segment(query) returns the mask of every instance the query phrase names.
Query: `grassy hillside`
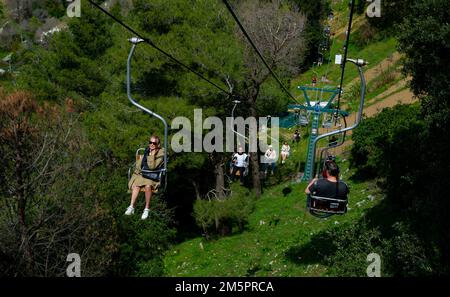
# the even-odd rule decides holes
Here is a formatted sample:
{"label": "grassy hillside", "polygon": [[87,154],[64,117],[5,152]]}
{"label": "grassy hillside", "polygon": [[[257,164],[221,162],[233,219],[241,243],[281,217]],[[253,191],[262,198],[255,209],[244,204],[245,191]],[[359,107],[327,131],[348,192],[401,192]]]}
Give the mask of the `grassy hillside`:
{"label": "grassy hillside", "polygon": [[[213,240],[207,240],[200,236],[186,241],[174,246],[166,253],[165,260],[166,274],[170,276],[320,276],[333,275],[333,264],[328,264],[314,252],[326,249],[330,242],[318,239],[315,235],[341,228],[343,230],[357,223],[364,215],[367,210],[380,203],[383,198],[374,181],[359,182],[351,178],[354,172],[348,166],[349,146],[338,157],[338,162],[341,167],[342,177],[350,185],[349,212],[343,216],[333,216],[327,219],[319,219],[310,215],[305,209],[306,197],[304,193],[306,182],[300,183],[296,177],[279,176],[286,172],[298,172],[300,165],[306,159],[307,132],[306,128],[301,128],[304,137],[300,145],[292,147],[293,153],[288,160],[279,171],[278,176],[270,177],[262,196],[256,203],[254,212],[250,215],[248,224],[243,232],[234,231],[230,236]],[[363,47],[358,39],[362,32],[366,30],[364,16],[357,16],[354,22],[348,54],[348,58],[362,58],[370,62],[364,69],[367,82],[366,107],[382,101],[406,89],[405,78],[400,75],[400,58],[396,52],[396,39],[389,37],[374,36]],[[331,63],[310,69],[291,81],[291,90],[301,98],[301,93],[296,89],[298,85],[310,85],[312,77],[315,73],[319,80],[324,74],[329,81],[325,83],[318,82],[318,86],[338,86],[340,78],[340,66],[334,64],[334,55],[343,53],[342,47],[344,43],[346,22],[348,11],[344,5],[335,2],[335,18],[331,24],[334,35],[331,50]],[[359,91],[360,85],[356,67],[348,63],[345,74],[343,104],[350,111],[355,109],[359,100]],[[246,195],[247,189],[232,184],[233,195]],[[289,139],[295,128],[280,131],[282,139]],[[316,101],[315,94],[311,94],[311,99]],[[373,251],[362,251],[368,254]]]}
{"label": "grassy hillside", "polygon": [[[348,169],[348,161],[342,157],[339,162],[343,170],[343,177],[348,183],[351,189],[348,214],[341,216],[334,216],[327,219],[321,219],[311,216],[305,209],[306,197],[304,191],[307,183],[299,183],[293,180],[266,189],[261,198],[257,200],[255,210],[250,216],[248,225],[243,232],[233,232],[231,236],[208,241],[200,236],[174,246],[166,253],[165,262],[166,274],[170,276],[312,276],[327,275],[330,268],[322,264],[313,253],[306,253],[300,252],[304,245],[310,244],[315,235],[322,231],[348,224],[352,224],[364,215],[365,211],[378,203],[383,198],[372,182],[359,182],[348,180],[353,172]],[[232,187],[234,195],[245,195],[246,189],[234,183]],[[286,162],[287,166],[298,161],[299,150]]]}

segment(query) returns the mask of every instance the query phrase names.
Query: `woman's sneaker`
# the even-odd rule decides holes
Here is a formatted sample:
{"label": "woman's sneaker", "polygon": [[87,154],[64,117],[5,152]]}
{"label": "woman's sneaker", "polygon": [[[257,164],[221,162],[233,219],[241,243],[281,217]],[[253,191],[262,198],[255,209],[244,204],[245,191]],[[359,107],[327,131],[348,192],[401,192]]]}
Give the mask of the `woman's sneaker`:
{"label": "woman's sneaker", "polygon": [[131,206],[129,206],[126,211],[125,214],[126,215],[130,215],[134,214],[134,208]]}
{"label": "woman's sneaker", "polygon": [[143,220],[147,219],[149,213],[149,209],[145,208],[147,209],[144,209],[144,211],[141,217],[142,221]]}

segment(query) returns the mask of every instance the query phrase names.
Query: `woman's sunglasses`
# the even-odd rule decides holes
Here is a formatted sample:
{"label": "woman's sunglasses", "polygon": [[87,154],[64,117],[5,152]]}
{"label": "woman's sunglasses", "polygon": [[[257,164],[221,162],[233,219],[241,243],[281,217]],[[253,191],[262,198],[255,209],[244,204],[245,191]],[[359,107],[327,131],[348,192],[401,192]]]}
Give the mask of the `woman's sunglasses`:
{"label": "woman's sunglasses", "polygon": [[158,142],[155,142],[149,141],[149,144],[158,145]]}

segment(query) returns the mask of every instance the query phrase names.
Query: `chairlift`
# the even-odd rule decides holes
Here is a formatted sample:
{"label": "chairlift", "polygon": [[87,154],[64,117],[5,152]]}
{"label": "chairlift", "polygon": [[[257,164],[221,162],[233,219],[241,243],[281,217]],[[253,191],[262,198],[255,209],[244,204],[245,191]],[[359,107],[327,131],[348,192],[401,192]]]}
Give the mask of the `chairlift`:
{"label": "chairlift", "polygon": [[[163,191],[166,187],[166,176],[165,172],[167,171],[161,170],[164,166],[165,162],[163,162],[159,167],[154,170],[149,170],[143,169],[139,170],[145,175],[151,179],[160,183],[164,185]],[[132,175],[134,170],[135,170],[137,162],[138,162],[143,159],[145,152],[146,148],[142,147],[141,147],[136,150],[135,157],[135,162],[128,169],[128,181],[130,181]],[[155,189],[154,188],[153,193],[158,193],[159,191],[159,187]],[[143,187],[140,191],[145,191]]]}
{"label": "chairlift", "polygon": [[322,128],[331,128],[333,120],[333,118],[332,114],[327,113],[323,115]]}
{"label": "chairlift", "polygon": [[343,199],[316,196],[311,194],[308,197],[308,209],[311,214],[317,217],[322,218],[326,218],[337,214],[342,215],[346,213],[347,209],[348,201]]}
{"label": "chairlift", "polygon": [[[229,167],[229,174],[232,175],[234,165],[233,158],[235,154],[234,152],[231,157],[229,163],[228,161]],[[244,164],[244,174],[243,172],[244,177],[248,175],[249,171],[249,164],[250,163],[246,162]],[[236,176],[240,176],[240,171],[237,171],[236,174]],[[250,158],[249,154],[248,156],[247,154],[247,158]]]}
{"label": "chairlift", "polygon": [[298,113],[298,124],[301,126],[308,126],[309,124],[310,112],[309,112],[306,110],[300,110]]}
{"label": "chairlift", "polygon": [[[317,195],[309,194],[307,198],[307,207],[310,213],[315,216],[321,218],[326,218],[336,214],[340,214],[341,215],[347,212],[348,199],[341,199],[334,197],[322,197]],[[328,155],[322,163],[322,160],[319,162],[321,175],[321,179],[327,178],[325,171],[325,164],[328,162],[335,162],[336,156],[332,155]]]}
{"label": "chairlift", "polygon": [[[127,96],[130,102],[137,107],[148,114],[157,118],[163,123],[164,127],[164,157],[163,161],[159,167],[155,169],[151,170],[141,169],[141,173],[147,177],[151,179],[159,182],[163,185],[162,190],[165,191],[167,186],[167,168],[168,136],[168,127],[167,123],[163,117],[152,111],[144,107],[139,104],[132,98],[131,93],[131,60],[137,45],[145,40],[135,37],[128,40],[132,45],[128,58],[127,63]],[[134,166],[136,166],[136,162],[142,159],[144,154],[146,150],[145,148],[140,148],[136,150],[136,154]],[[130,167],[128,171],[128,181],[131,177],[133,167]],[[156,193],[158,190],[157,188],[154,192]]]}

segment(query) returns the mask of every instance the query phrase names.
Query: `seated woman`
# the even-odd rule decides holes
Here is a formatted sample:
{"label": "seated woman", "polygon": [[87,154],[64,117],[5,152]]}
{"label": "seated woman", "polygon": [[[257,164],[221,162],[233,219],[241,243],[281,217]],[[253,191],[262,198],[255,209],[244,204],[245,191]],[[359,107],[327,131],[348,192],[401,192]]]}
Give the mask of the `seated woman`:
{"label": "seated woman", "polygon": [[[136,200],[140,191],[144,190],[146,199],[145,208],[141,217],[144,221],[148,217],[150,201],[152,193],[158,189],[160,182],[159,180],[146,178],[142,175],[142,169],[153,170],[158,169],[164,161],[164,149],[160,147],[160,138],[157,136],[151,136],[149,143],[149,147],[144,151],[144,157],[137,160],[135,170],[129,181],[128,186],[131,191],[131,202],[124,215],[129,215],[133,214]],[[147,166],[144,166],[143,161],[145,161]]]}
{"label": "seated woman", "polygon": [[339,181],[339,168],[334,161],[328,161],[325,163],[326,173],[326,178],[319,179],[315,178],[312,180],[306,188],[305,192],[308,196],[308,208],[310,205],[310,194],[321,197],[334,198],[343,200],[347,200],[347,196],[349,192],[349,189],[346,183],[342,181]]}
{"label": "seated woman", "polygon": [[290,147],[287,141],[285,141],[282,146],[281,149],[281,154],[282,164],[284,164],[286,160],[290,153]]}

